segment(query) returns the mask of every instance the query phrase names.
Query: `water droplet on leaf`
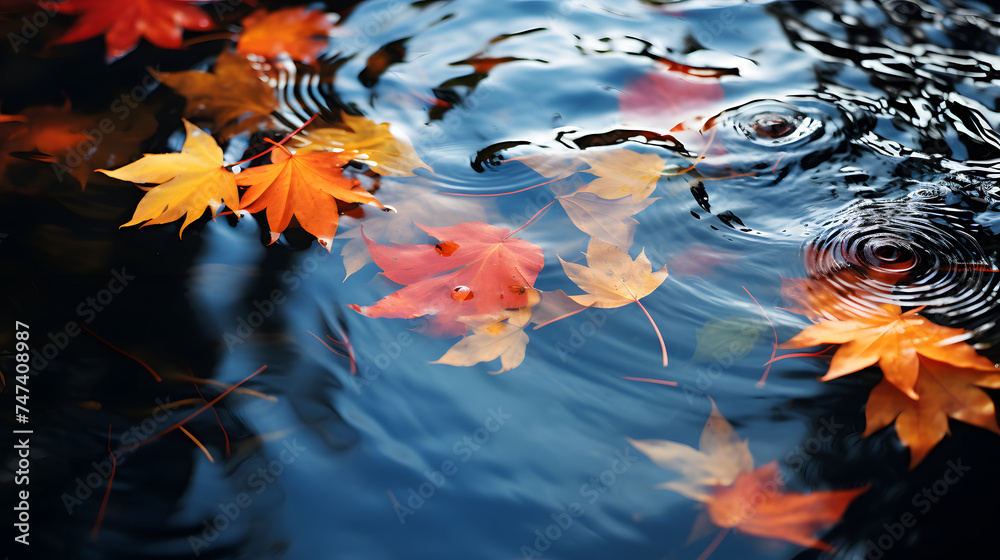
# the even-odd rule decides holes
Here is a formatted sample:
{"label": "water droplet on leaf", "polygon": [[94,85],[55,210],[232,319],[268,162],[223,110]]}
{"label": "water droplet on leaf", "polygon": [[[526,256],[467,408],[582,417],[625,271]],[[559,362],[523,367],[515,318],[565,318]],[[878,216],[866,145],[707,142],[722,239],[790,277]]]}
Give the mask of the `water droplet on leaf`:
{"label": "water droplet on leaf", "polygon": [[469,287],[465,286],[459,286],[454,288],[451,294],[452,298],[458,301],[464,301],[471,300],[474,296],[473,292]]}

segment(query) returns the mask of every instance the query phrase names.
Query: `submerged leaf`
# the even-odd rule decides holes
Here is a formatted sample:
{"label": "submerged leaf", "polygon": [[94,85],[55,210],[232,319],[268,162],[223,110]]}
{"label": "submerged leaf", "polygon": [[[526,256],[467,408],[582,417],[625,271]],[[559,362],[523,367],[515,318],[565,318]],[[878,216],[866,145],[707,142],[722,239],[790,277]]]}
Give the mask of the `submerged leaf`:
{"label": "submerged leaf", "polygon": [[715,525],[766,538],[778,539],[808,547],[829,551],[829,544],[814,537],[816,533],[836,523],[854,498],[866,491],[867,487],[848,490],[822,491],[805,494],[786,492],[783,478],[776,460],[755,470],[746,440],[740,441],[731,426],[721,415],[713,402],[711,415],[702,433],[698,450],[674,442],[658,440],[629,441],[661,467],[682,474],[683,478],[659,486],[706,504],[709,517]]}
{"label": "submerged leaf", "polygon": [[275,92],[267,82],[264,73],[242,55],[226,51],[219,55],[212,72],[190,71],[155,73],[156,77],[185,97],[187,101],[184,114],[188,118],[213,118],[219,137],[224,138],[243,132],[267,128],[272,124],[271,112],[278,107]]}
{"label": "submerged leaf", "polygon": [[608,200],[590,192],[579,191],[570,195],[556,197],[571,220],[581,231],[625,250],[632,245],[635,230],[639,223],[632,216],[641,212],[658,198],[647,198],[638,202],[631,200]]}
{"label": "submerged leaf", "polygon": [[61,0],[40,3],[42,7],[66,14],[81,14],[75,23],[55,44],[65,44],[81,41],[104,34],[109,57],[116,58],[126,55],[135,48],[142,36],[158,47],[177,49],[181,47],[183,30],[208,30],[214,27],[212,20],[193,0]]}
{"label": "submerged leaf", "polygon": [[244,29],[240,36],[236,49],[240,53],[246,55],[257,55],[267,59],[275,59],[282,54],[287,54],[293,59],[309,64],[313,63],[329,42],[328,36],[333,24],[324,12],[300,6],[280,9],[270,12],[258,10],[245,17],[242,21]]}

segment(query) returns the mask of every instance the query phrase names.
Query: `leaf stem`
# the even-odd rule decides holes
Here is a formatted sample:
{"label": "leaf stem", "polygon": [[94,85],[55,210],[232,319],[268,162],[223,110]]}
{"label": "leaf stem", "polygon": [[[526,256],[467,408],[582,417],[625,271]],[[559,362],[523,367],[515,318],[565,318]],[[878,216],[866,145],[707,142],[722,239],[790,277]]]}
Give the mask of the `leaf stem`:
{"label": "leaf stem", "polygon": [[665,342],[654,320],[648,311],[638,299],[633,300],[636,302],[645,314],[651,323],[657,336],[661,347],[663,362],[663,367],[667,367],[668,363],[667,351],[665,347]]}
{"label": "leaf stem", "polygon": [[679,384],[675,381],[648,378],[630,377],[623,377],[623,379],[644,382],[666,385],[671,386],[676,386]]}
{"label": "leaf stem", "polygon": [[468,194],[470,193],[441,193],[445,195],[456,196],[475,197],[504,196],[519,193],[554,182],[564,177],[558,176],[557,177],[541,183],[513,191],[502,193]]}
{"label": "leaf stem", "polygon": [[521,226],[517,229],[507,235],[504,239],[508,239],[509,238],[523,229],[532,223],[536,219],[555,202],[555,199],[542,208],[537,212]]}
{"label": "leaf stem", "polygon": [[269,367],[265,365],[234,385],[219,395],[191,414],[164,430],[148,438],[129,445],[122,449],[123,452],[134,450],[136,448],[149,443],[176,429],[214,405],[223,398],[242,384],[264,371]]}
{"label": "leaf stem", "polygon": [[777,336],[775,327],[761,305],[745,286],[741,285],[741,286],[760,309],[765,318],[771,326],[774,337],[771,356],[763,375],[756,385],[759,387],[763,387],[767,378],[771,367],[771,363],[774,359],[778,348]]}
{"label": "leaf stem", "polygon": [[92,541],[96,539],[100,531],[101,526],[106,510],[109,499],[117,463],[115,455],[110,448],[111,436],[111,425],[109,422],[108,437],[108,444],[107,448],[112,460],[112,468],[109,477],[107,487],[98,512],[97,517],[91,531],[90,537]]}
{"label": "leaf stem", "polygon": [[266,150],[249,158],[232,164],[225,165],[224,167],[230,168],[253,160],[266,154],[278,147],[281,146],[293,136],[305,128],[319,116],[318,112],[311,116],[308,120],[299,127],[284,137],[281,141],[277,142],[270,141],[273,145]]}
{"label": "leaf stem", "polygon": [[709,545],[696,560],[707,560],[715,550],[721,543],[730,530],[729,528],[724,528],[726,529],[721,530]]}

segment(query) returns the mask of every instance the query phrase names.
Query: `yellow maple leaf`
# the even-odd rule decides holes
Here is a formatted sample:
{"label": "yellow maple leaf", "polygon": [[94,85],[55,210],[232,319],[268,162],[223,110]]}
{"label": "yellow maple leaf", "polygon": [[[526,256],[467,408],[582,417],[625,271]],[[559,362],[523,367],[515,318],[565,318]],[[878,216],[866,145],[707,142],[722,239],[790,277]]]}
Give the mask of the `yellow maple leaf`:
{"label": "yellow maple leaf", "polygon": [[608,200],[590,192],[578,191],[570,195],[556,196],[557,199],[575,226],[585,233],[624,249],[632,245],[634,233],[639,222],[632,217],[643,210],[659,198],[647,198],[637,202],[633,199]]}
{"label": "yellow maple leaf", "polygon": [[634,202],[639,202],[652,194],[664,169],[666,160],[654,154],[644,154],[624,148],[618,150],[597,152],[585,158],[590,167],[582,170],[598,177],[587,185],[582,189],[607,199],[615,199],[631,196]]}
{"label": "yellow maple leaf", "polygon": [[300,154],[321,151],[342,151],[352,155],[353,159],[369,165],[376,173],[386,176],[414,176],[413,171],[419,168],[434,171],[420,159],[409,142],[404,139],[393,136],[388,123],[376,123],[364,117],[342,113],[343,125],[347,128],[334,128],[318,126],[307,127],[302,133],[293,137],[292,142]]}
{"label": "yellow maple leaf", "polygon": [[661,468],[679,473],[682,479],[659,484],[658,488],[669,489],[691,499],[706,502],[710,500],[717,486],[726,486],[732,484],[740,473],[753,471],[754,462],[746,440],[740,439],[729,422],[722,415],[711,398],[712,412],[701,434],[698,449],[668,440],[628,440],[633,446],[646,455]]}
{"label": "yellow maple leaf", "polygon": [[488,372],[494,375],[508,371],[520,365],[524,358],[529,337],[523,332],[531,317],[530,306],[506,311],[499,317],[492,317],[485,320],[476,316],[462,319],[474,332],[465,336],[440,358],[432,363],[446,364],[456,366],[470,366],[499,358],[501,362],[501,370]]}
{"label": "yellow maple leaf", "polygon": [[587,293],[569,297],[582,306],[609,308],[620,307],[634,302],[642,309],[653,326],[661,345],[663,365],[667,366],[667,353],[662,336],[652,317],[639,300],[656,290],[668,276],[665,265],[660,271],[652,271],[652,266],[643,250],[634,262],[626,251],[592,236],[585,254],[588,267],[560,259],[566,275]]}
{"label": "yellow maple leaf", "polygon": [[145,154],[143,158],[116,170],[95,170],[117,179],[139,183],[151,183],[159,185],[149,189],[138,205],[132,219],[121,227],[136,225],[143,222],[147,225],[167,223],[185,217],[179,234],[192,222],[201,216],[207,206],[215,214],[224,204],[235,210],[239,208],[238,194],[235,175],[224,167],[222,150],[210,135],[191,123],[185,120],[186,138],[180,153],[160,154]]}

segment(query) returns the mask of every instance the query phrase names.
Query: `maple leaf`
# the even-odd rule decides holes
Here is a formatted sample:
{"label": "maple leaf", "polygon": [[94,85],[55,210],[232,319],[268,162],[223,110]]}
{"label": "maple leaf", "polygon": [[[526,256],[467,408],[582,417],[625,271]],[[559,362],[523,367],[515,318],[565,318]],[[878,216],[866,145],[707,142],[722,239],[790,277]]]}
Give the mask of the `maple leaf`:
{"label": "maple leaf", "polygon": [[863,436],[868,436],[880,429],[894,423],[899,440],[911,450],[910,469],[914,468],[949,432],[948,417],[1000,434],[997,422],[995,406],[991,398],[978,387],[1000,389],[1000,378],[993,363],[983,358],[971,367],[961,367],[921,356],[919,374],[915,389],[920,398],[915,401],[884,378],[872,391],[866,407],[866,428]]}
{"label": "maple leaf", "polygon": [[530,154],[514,157],[510,161],[519,161],[541,175],[546,178],[562,179],[575,173],[586,164],[584,152],[576,151],[569,152],[559,151],[552,154],[545,153],[541,154]]}
{"label": "maple leaf", "polygon": [[743,359],[762,338],[767,324],[759,320],[740,316],[730,316],[707,321],[701,328],[696,329],[696,337],[697,343],[695,352],[691,359],[692,362],[717,362],[724,358],[731,360]]}
{"label": "maple leaf", "polygon": [[473,329],[473,334],[468,334],[452,347],[440,358],[432,363],[460,366],[470,366],[499,358],[501,362],[501,370],[488,372],[494,374],[503,373],[519,366],[523,362],[529,337],[523,332],[531,317],[530,306],[513,310],[505,310],[500,317],[489,317],[484,320],[480,317],[461,318],[461,321]]}
{"label": "maple leaf", "polygon": [[306,153],[318,151],[343,151],[352,155],[353,159],[369,165],[373,171],[381,175],[392,176],[414,176],[413,171],[419,168],[433,170],[420,160],[413,148],[408,142],[391,134],[388,123],[378,124],[364,117],[342,114],[343,125],[347,128],[332,128],[319,126],[307,127],[302,134],[294,136],[292,141],[300,153]]}
{"label": "maple leaf", "polygon": [[274,90],[267,82],[267,77],[258,66],[238,54],[226,51],[219,55],[212,72],[190,71],[155,73],[155,77],[177,91],[187,99],[184,115],[188,118],[209,118],[214,120],[220,138],[226,138],[244,131],[253,131],[270,127],[273,120],[270,114],[279,107]]}
{"label": "maple leaf", "polygon": [[608,200],[590,192],[579,191],[570,195],[557,196],[556,198],[576,227],[588,234],[623,249],[632,246],[635,229],[639,222],[631,217],[643,210],[659,198],[647,198],[636,202],[632,200]]}
{"label": "maple leaf", "polygon": [[740,473],[731,486],[717,488],[714,494],[707,502],[707,510],[713,523],[721,527],[737,529],[742,532],[766,538],[780,539],[797,545],[824,550],[831,550],[831,545],[814,537],[816,533],[838,522],[849,505],[857,496],[867,491],[867,487],[847,490],[821,491],[804,494],[782,491],[782,477],[776,460],[768,464],[750,472]]}
{"label": "maple leaf", "polygon": [[303,7],[282,8],[271,12],[258,10],[245,17],[242,22],[244,29],[240,36],[236,49],[240,53],[246,55],[258,55],[266,59],[275,59],[282,54],[287,54],[293,59],[309,64],[315,63],[317,55],[321,53],[328,43],[328,37],[333,24],[324,12]]}
{"label": "maple leaf", "polygon": [[253,213],[266,209],[272,242],[285,230],[294,214],[303,229],[317,237],[321,244],[328,249],[338,227],[339,217],[338,200],[350,203],[369,203],[381,208],[386,208],[369,193],[360,187],[357,180],[344,178],[341,167],[350,161],[350,156],[341,153],[325,152],[301,154],[293,154],[282,146],[270,152],[271,164],[246,169],[235,177],[237,185],[251,187],[244,193],[239,207]]}
{"label": "maple leaf", "polygon": [[841,344],[832,359],[828,372],[820,379],[826,381],[855,372],[877,363],[887,380],[912,399],[919,399],[915,388],[919,375],[919,356],[951,363],[957,367],[974,367],[986,360],[969,345],[961,341],[968,335],[964,330],[940,326],[917,314],[920,308],[903,313],[898,305],[883,304],[879,313],[843,319],[820,319],[819,323],[808,327],[780,347],[787,348],[801,348],[827,344]]}
{"label": "maple leaf", "polygon": [[[484,221],[492,202],[482,203],[482,199],[443,195],[435,189],[409,183],[405,188],[386,189],[383,179],[380,200],[385,204],[393,206],[398,211],[391,215],[381,212],[363,218],[365,234],[371,239],[381,242],[416,243],[424,233],[412,227],[412,223],[435,223],[438,227],[455,225],[464,221],[477,220]],[[355,227],[340,235],[339,239],[348,239],[341,251],[346,272],[345,279],[372,261],[361,234],[361,228]]]}
{"label": "maple leaf", "polygon": [[186,138],[180,153],[160,154],[145,154],[143,158],[116,170],[95,170],[117,179],[139,183],[152,183],[160,185],[150,188],[138,205],[132,219],[121,227],[139,224],[143,222],[147,225],[167,223],[185,216],[180,235],[187,226],[202,215],[207,206],[214,214],[225,204],[235,211],[238,207],[238,194],[235,176],[224,167],[222,150],[210,135],[184,119]]}
{"label": "maple leaf", "polygon": [[373,259],[388,279],[406,286],[370,306],[350,305],[352,309],[369,317],[412,318],[430,315],[434,316],[428,326],[430,334],[441,336],[457,336],[467,333],[468,327],[459,318],[478,315],[499,317],[505,310],[529,306],[533,297],[531,289],[544,263],[542,248],[523,240],[510,237],[511,231],[481,222],[472,221],[448,227],[417,226],[442,242],[435,245],[381,245],[364,236],[365,242]]}
{"label": "maple leaf", "polygon": [[714,402],[710,399],[712,411],[701,434],[698,449],[668,440],[627,440],[660,467],[681,474],[682,479],[660,484],[656,487],[669,489],[694,500],[704,502],[711,500],[716,487],[732,485],[741,473],[752,471],[754,462],[746,440],[741,440],[729,422],[722,416]]}
{"label": "maple leaf", "polygon": [[643,250],[634,262],[625,251],[596,237],[591,237],[586,254],[588,267],[560,259],[566,275],[587,293],[569,297],[581,305],[608,308],[620,307],[635,302],[642,309],[653,326],[661,345],[663,365],[667,366],[667,353],[662,336],[651,316],[639,300],[651,293],[661,285],[668,275],[666,267],[654,272],[650,263]]}
{"label": "maple leaf", "polygon": [[43,8],[69,14],[81,14],[75,23],[55,44],[65,44],[81,41],[104,33],[108,56],[113,59],[126,55],[135,48],[142,36],[158,47],[174,49],[181,48],[183,30],[208,30],[214,27],[212,20],[204,11],[194,5],[195,0],[64,0],[40,3]]}
{"label": "maple leaf", "polygon": [[0,125],[0,170],[7,166],[10,160],[25,159],[56,163],[73,148],[94,139],[84,131],[95,126],[94,119],[73,114],[68,101],[61,106],[52,106],[48,105],[27,107],[17,115],[5,115]]}
{"label": "maple leaf", "polygon": [[603,198],[614,199],[631,196],[633,202],[637,203],[646,198],[654,191],[666,163],[664,159],[654,154],[644,154],[624,148],[612,151],[599,151],[587,156],[586,161],[590,167],[582,170],[598,177],[584,187],[585,191],[592,192]]}
{"label": "maple leaf", "polygon": [[761,537],[784,540],[798,545],[825,550],[831,547],[813,535],[837,522],[852,500],[868,488],[814,492],[809,495],[785,492],[782,475],[775,460],[755,470],[746,440],[741,440],[711,400],[712,412],[702,432],[698,450],[679,443],[661,440],[628,441],[662,468],[680,473],[681,479],[657,485],[706,504],[710,520],[719,527],[732,528]]}
{"label": "maple leaf", "polygon": [[699,119],[715,112],[714,106],[724,100],[724,92],[717,78],[704,78],[696,77],[684,72],[667,71],[648,74],[628,83],[620,99],[620,110],[627,122],[639,123],[648,128],[651,124],[677,132],[684,129],[700,128]]}

